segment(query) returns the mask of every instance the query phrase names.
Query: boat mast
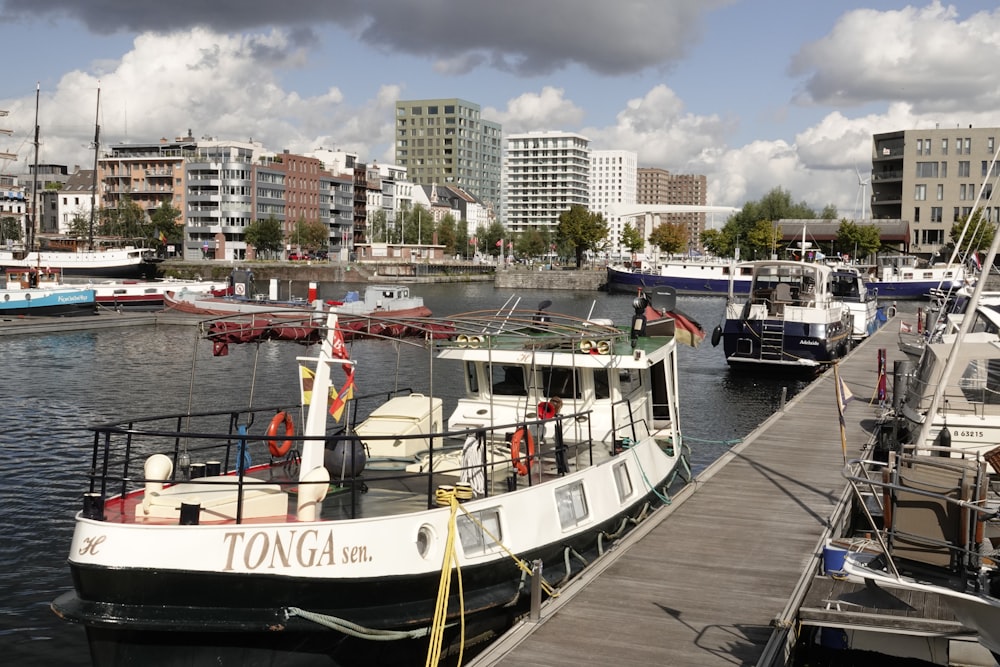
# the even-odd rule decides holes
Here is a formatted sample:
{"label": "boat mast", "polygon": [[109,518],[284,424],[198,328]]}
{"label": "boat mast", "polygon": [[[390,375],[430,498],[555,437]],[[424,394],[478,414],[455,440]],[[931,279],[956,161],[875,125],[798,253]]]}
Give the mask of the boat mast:
{"label": "boat mast", "polygon": [[34,249],[36,238],[37,216],[37,198],[38,162],[39,140],[39,121],[38,123],[39,109],[40,83],[36,83],[36,102],[35,117],[34,140],[34,157],[32,181],[32,192],[31,223],[28,227],[27,234],[27,247],[29,251]]}
{"label": "boat mast", "polygon": [[94,233],[96,202],[96,197],[98,181],[98,161],[100,128],[99,123],[100,87],[98,85],[97,94],[97,101],[95,117],[95,131],[93,144],[94,148],[93,173],[89,227],[89,236],[88,243],[89,249],[94,250]]}

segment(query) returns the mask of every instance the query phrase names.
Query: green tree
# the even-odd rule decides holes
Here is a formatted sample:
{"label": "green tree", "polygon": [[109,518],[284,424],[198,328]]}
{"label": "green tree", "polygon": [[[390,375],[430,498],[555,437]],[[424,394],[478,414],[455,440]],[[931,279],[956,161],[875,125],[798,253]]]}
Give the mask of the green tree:
{"label": "green tree", "polygon": [[707,229],[701,232],[701,239],[702,247],[708,252],[720,256],[728,254],[727,245],[721,231],[716,229]]}
{"label": "green tree", "polygon": [[403,238],[405,244],[430,244],[435,230],[435,221],[427,208],[418,204],[407,210],[403,216]]}
{"label": "green tree", "polygon": [[834,220],[838,218],[838,212],[836,206],[832,204],[827,204],[819,214],[819,219],[828,220]]}
{"label": "green tree", "polygon": [[166,238],[166,243],[176,242],[180,240],[183,234],[183,228],[178,226],[177,222],[181,216],[181,211],[174,208],[169,202],[165,201],[152,213],[151,218],[153,236],[152,241],[159,242],[160,235],[161,231]]}
{"label": "green tree", "polygon": [[682,225],[671,223],[662,223],[654,228],[648,239],[650,243],[655,246],[662,252],[672,254],[680,252],[685,248],[688,240],[688,235],[686,230]]}
{"label": "green tree", "polygon": [[445,246],[444,253],[447,257],[453,255],[457,252],[458,246],[458,236],[456,220],[452,214],[448,212],[441,220],[436,227],[437,237],[437,244]]}
{"label": "green tree", "polygon": [[152,238],[151,227],[146,214],[142,208],[126,195],[121,197],[113,208],[102,208],[99,212],[99,233],[106,236],[115,236],[128,239],[145,239]]}
{"label": "green tree", "polygon": [[754,259],[768,257],[772,254],[780,252],[780,246],[782,235],[782,230],[780,226],[773,223],[769,220],[760,220],[749,229],[746,235],[746,239],[743,245]]}
{"label": "green tree", "polygon": [[559,216],[559,222],[557,230],[557,239],[575,248],[576,268],[581,268],[585,251],[597,249],[607,237],[608,228],[602,214],[592,212],[582,205],[575,204]]}
{"label": "green tree", "polygon": [[623,228],[621,236],[621,243],[629,252],[633,254],[642,250],[645,245],[640,232],[632,223],[626,223]]}
{"label": "green tree", "polygon": [[878,251],[881,246],[880,231],[876,225],[866,224],[859,224],[842,218],[838,231],[835,246],[838,252],[848,255],[857,259],[866,257]]}
{"label": "green tree", "polygon": [[90,233],[90,216],[89,211],[85,211],[81,208],[77,208],[72,217],[69,223],[68,230],[69,235],[79,239],[85,239],[89,237]]}
{"label": "green tree", "polygon": [[549,242],[547,236],[537,229],[532,228],[520,234],[515,241],[515,251],[518,256],[523,257],[539,257],[547,253],[549,248]]}
{"label": "green tree", "polygon": [[268,256],[273,258],[279,256],[284,247],[284,236],[281,222],[273,215],[272,215],[263,220],[254,220],[245,228],[244,239],[247,244],[255,248],[258,257],[264,257]]}
{"label": "green tree", "polygon": [[296,221],[292,234],[288,240],[289,244],[296,245],[310,252],[314,252],[321,249],[326,250],[329,246],[329,228],[324,224],[316,220],[307,221],[303,217]]}
{"label": "green tree", "polygon": [[[777,248],[770,243],[760,246],[748,240],[751,233],[760,221],[768,223],[784,219],[816,219],[816,213],[805,203],[793,203],[790,193],[778,187],[770,191],[759,201],[746,202],[739,212],[730,217],[722,229],[718,247],[714,250],[718,255],[731,256],[738,244],[750,256],[765,256]],[[754,235],[757,240],[762,236],[758,233]],[[701,243],[705,245],[704,235]]]}
{"label": "green tree", "polygon": [[478,231],[478,244],[480,251],[486,254],[494,256],[499,256],[500,252],[500,248],[497,243],[501,241],[505,242],[508,235],[506,228],[498,221],[494,220],[485,228],[480,227]]}
{"label": "green tree", "polygon": [[995,226],[982,218],[982,209],[977,209],[967,221],[958,221],[953,224],[950,233],[950,239],[947,245],[948,255],[952,253],[962,234],[962,229],[967,229],[959,249],[959,257],[967,257],[973,252],[983,251],[989,248],[993,241],[995,230]]}
{"label": "green tree", "polygon": [[21,241],[23,232],[20,224],[16,218],[11,216],[4,216],[0,218],[0,244],[6,244],[7,241]]}

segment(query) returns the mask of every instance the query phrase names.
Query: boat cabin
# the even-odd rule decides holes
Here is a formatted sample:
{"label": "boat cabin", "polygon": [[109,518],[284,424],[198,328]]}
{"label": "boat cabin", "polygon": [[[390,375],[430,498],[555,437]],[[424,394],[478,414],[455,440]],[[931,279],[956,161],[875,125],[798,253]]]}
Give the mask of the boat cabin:
{"label": "boat cabin", "polygon": [[26,268],[8,268],[5,272],[6,289],[11,290],[61,286],[62,278],[60,271],[56,269]]}

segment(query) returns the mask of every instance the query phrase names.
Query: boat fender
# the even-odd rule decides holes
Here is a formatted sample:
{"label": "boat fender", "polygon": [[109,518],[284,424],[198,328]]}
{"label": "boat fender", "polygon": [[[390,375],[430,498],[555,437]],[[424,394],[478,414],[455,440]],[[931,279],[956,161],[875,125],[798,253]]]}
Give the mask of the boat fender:
{"label": "boat fender", "polygon": [[[951,448],[952,438],[951,432],[947,427],[943,427],[935,439],[934,446],[945,448]],[[941,451],[937,451],[935,454],[941,457],[950,457],[949,453]]]}
{"label": "boat fender", "polygon": [[748,320],[750,315],[752,303],[749,299],[745,304],[742,310],[741,315],[741,320],[744,321]]}
{"label": "boat fender", "polygon": [[[534,440],[527,426],[520,426],[514,433],[511,439],[511,458],[514,467],[520,476],[526,476],[529,472],[532,459],[535,457],[535,445]],[[527,452],[527,456],[526,460],[522,460],[520,449],[522,440],[526,441]]]}
{"label": "boat fender", "polygon": [[540,402],[537,407],[537,412],[539,419],[550,419],[554,418],[562,406],[562,399],[557,396],[552,398],[549,400]]}
{"label": "boat fender", "polygon": [[281,426],[284,425],[284,436],[288,438],[294,435],[295,431],[294,422],[290,414],[284,411],[279,411],[272,419],[269,425],[266,433],[268,440],[268,444],[271,455],[275,457],[283,457],[289,452],[292,446],[292,441],[287,439],[279,443],[276,437]]}
{"label": "boat fender", "polygon": [[722,331],[721,325],[717,325],[713,330],[711,340],[713,347],[717,347],[721,339]]}

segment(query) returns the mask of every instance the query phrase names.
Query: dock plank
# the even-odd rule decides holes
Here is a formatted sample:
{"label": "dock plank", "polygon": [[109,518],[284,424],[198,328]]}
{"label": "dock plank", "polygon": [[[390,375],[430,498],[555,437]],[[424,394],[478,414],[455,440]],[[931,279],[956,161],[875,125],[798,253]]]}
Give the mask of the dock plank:
{"label": "dock plank", "polygon": [[[706,469],[668,506],[659,510],[603,560],[566,588],[561,597],[545,603],[539,623],[522,622],[469,664],[474,665],[543,665],[554,667],[584,664],[645,665],[755,665],[804,571],[815,570],[820,558],[819,541],[844,491],[844,460],[832,371],[827,371],[728,453]],[[878,385],[877,349],[886,348],[889,373],[894,360],[904,357],[897,347],[893,320],[840,363],[840,373],[856,398],[845,408],[847,457],[855,456],[869,439],[878,407],[870,403]],[[816,577],[824,586],[809,590],[825,600],[835,596],[832,579]],[[897,623],[915,623],[898,609],[879,609],[875,615],[885,620],[896,613]],[[954,619],[920,619],[936,627],[953,627]],[[823,605],[810,599],[809,608],[822,611]],[[917,609],[926,601],[913,601],[906,605]]]}

